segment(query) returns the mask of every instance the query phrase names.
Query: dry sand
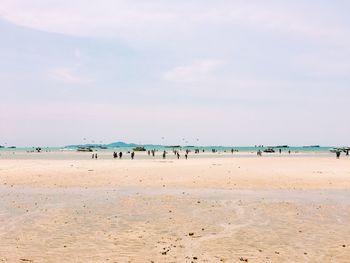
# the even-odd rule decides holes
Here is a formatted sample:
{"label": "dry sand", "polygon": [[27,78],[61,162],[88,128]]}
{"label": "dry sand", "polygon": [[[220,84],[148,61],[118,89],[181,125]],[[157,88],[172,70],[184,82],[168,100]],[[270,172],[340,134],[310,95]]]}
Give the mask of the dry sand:
{"label": "dry sand", "polygon": [[61,152],[31,156],[30,154],[19,157],[0,156],[0,261],[9,262],[245,262],[344,262],[350,261],[350,158],[335,159],[333,155],[275,155],[258,158],[254,155],[205,155],[201,157],[190,156],[190,160],[154,159],[138,155],[136,160],[113,160],[106,154],[97,160],[90,159],[90,155],[74,155],[70,158],[63,158]]}

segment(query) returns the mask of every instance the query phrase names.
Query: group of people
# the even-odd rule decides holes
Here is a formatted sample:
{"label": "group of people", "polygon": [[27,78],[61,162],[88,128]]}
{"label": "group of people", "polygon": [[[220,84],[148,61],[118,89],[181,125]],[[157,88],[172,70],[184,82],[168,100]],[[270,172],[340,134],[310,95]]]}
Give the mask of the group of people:
{"label": "group of people", "polygon": [[[179,151],[175,150],[173,151],[174,155],[178,158],[176,159],[180,159],[180,155]],[[189,151],[187,149],[186,152],[184,156],[185,156],[185,159],[188,159],[188,155]],[[166,152],[164,150],[163,154],[163,158],[164,160],[166,156]]]}
{"label": "group of people", "polygon": [[[119,159],[122,159],[123,153],[122,152],[116,153],[118,152],[113,152],[113,158],[115,158],[115,159],[119,157]],[[131,152],[131,159],[134,159],[135,155],[135,152]]]}
{"label": "group of people", "polygon": [[[336,158],[339,159],[341,154],[341,150],[336,150],[335,152],[336,154]],[[261,156],[260,157],[262,156],[262,151],[259,149],[257,152],[257,156]],[[349,156],[349,150],[346,150],[345,153],[346,156]],[[281,148],[280,150],[279,148],[279,154],[283,153],[282,152]],[[288,150],[288,154],[291,154],[291,152],[292,151]]]}
{"label": "group of people", "polygon": [[[121,152],[113,152],[113,158],[117,158],[122,159],[123,155],[123,153]],[[180,155],[179,151],[175,150],[173,150],[174,155],[178,158],[176,159],[180,159]],[[155,150],[148,150],[148,155],[150,156],[151,154],[154,158],[155,154]],[[336,158],[339,159],[342,151],[338,150],[334,153],[336,153]],[[189,151],[190,150],[186,149],[184,157],[186,158],[184,159],[188,159],[188,155]],[[164,150],[162,154],[162,158],[165,159],[166,159],[167,152]],[[92,155],[92,159],[97,159],[98,157],[97,153],[93,153]],[[134,159],[135,155],[135,152],[127,152],[130,153],[131,159]],[[259,149],[257,152],[257,156],[262,156],[262,151]],[[347,155],[345,156],[349,156],[349,150],[346,150],[345,154]],[[231,148],[231,153],[232,153],[236,150],[232,149]],[[279,149],[279,153],[281,154],[282,153],[281,149]],[[291,152],[289,149],[288,154],[291,154]],[[199,153],[199,149],[197,152],[197,149],[195,153]],[[215,152],[214,148],[211,152]]]}
{"label": "group of people", "polygon": [[[341,152],[342,151],[338,150],[334,153],[336,153],[336,158],[339,159],[341,154]],[[346,156],[349,156],[349,150],[346,150],[345,153]]]}
{"label": "group of people", "polygon": [[[123,155],[123,153],[121,152],[113,152],[113,158],[117,158],[122,159]],[[148,155],[150,156],[151,154],[154,158],[155,154],[155,150],[148,150]],[[178,160],[179,158],[180,160],[180,155],[179,151],[173,150],[175,151],[173,151]],[[167,154],[168,153],[164,150],[162,154],[162,158],[165,159],[166,159]],[[135,152],[127,152],[130,153],[131,159],[134,159],[135,155]],[[188,159],[188,156],[189,150],[186,150],[185,156],[184,154],[185,159]],[[93,154],[93,157],[91,158],[96,158],[97,160],[97,154]]]}
{"label": "group of people", "polygon": [[120,159],[122,158],[123,154],[122,152],[119,152],[119,154],[117,152],[113,152],[113,158],[118,158],[118,155]]}
{"label": "group of people", "polygon": [[[257,156],[260,156],[261,158],[262,154],[262,151],[259,149],[257,152]],[[279,154],[282,154],[282,150],[280,148],[279,150]],[[288,154],[291,154],[291,152],[292,151],[288,150]]]}
{"label": "group of people", "polygon": [[155,150],[148,150],[148,154],[150,157],[151,153],[154,158],[155,154]]}

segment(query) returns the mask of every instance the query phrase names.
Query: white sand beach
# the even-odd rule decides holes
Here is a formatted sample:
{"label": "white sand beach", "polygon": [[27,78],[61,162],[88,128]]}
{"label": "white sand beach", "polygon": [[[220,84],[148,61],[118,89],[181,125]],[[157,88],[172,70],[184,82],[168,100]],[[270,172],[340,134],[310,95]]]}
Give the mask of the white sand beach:
{"label": "white sand beach", "polygon": [[25,153],[19,158],[2,153],[0,160],[0,222],[0,261],[7,262],[243,262],[343,262],[347,262],[350,256],[350,159],[345,157],[338,160],[332,155],[313,154],[303,155],[265,155],[259,158],[252,154],[237,156],[231,154],[192,156],[187,160],[171,158],[164,160],[137,154],[135,161],[126,156],[121,160],[112,158],[106,153],[96,160],[89,159],[91,155],[71,153],[72,158],[61,158],[62,153],[43,153],[32,158],[33,153]]}

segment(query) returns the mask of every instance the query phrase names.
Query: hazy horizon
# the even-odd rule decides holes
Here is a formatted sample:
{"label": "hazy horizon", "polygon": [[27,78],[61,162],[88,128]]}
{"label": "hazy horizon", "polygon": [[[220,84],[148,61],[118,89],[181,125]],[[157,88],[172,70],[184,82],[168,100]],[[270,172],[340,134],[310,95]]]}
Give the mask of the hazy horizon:
{"label": "hazy horizon", "polygon": [[105,143],[117,141],[158,144],[182,144],[184,139],[191,145],[306,145],[349,146],[350,122],[346,119],[350,97],[350,19],[347,13],[350,1],[294,1],[222,0],[216,1],[202,0],[176,1],[104,0],[96,2],[57,0],[2,0],[0,4],[0,31],[2,38],[0,45],[0,89],[1,93],[0,116],[0,145],[14,146],[60,146],[83,143],[83,138]]}
{"label": "hazy horizon", "polygon": [[119,143],[132,144],[144,146],[151,145],[167,146],[176,145],[183,147],[187,147],[191,146],[198,147],[235,147],[240,148],[263,147],[268,147],[287,146],[293,148],[299,148],[304,147],[315,146],[324,148],[339,147],[346,147],[346,145],[331,145],[309,144],[298,145],[282,144],[261,144],[243,145],[235,144],[237,145],[227,144],[201,144],[198,142],[192,144],[190,143],[184,143],[182,142],[174,144],[161,143],[161,142],[157,143],[139,142],[138,143],[131,141],[126,141],[116,140],[108,142],[101,141],[97,141],[93,140],[94,141],[81,140],[83,141],[75,143],[60,145],[21,145],[7,144],[9,143],[4,144],[0,144],[0,146],[4,146],[6,150],[8,147],[25,148],[30,148],[39,147],[58,148],[77,145],[102,145],[102,146],[111,144],[115,143]]}

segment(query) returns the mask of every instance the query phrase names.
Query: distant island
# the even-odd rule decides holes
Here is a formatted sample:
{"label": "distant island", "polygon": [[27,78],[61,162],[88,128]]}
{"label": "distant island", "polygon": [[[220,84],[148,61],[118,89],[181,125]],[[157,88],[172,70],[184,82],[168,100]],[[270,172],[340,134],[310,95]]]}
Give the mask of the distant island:
{"label": "distant island", "polygon": [[119,141],[120,142],[116,142],[108,144],[85,144],[69,145],[64,147],[67,148],[78,148],[82,147],[97,148],[103,149],[114,148],[119,148],[138,147],[159,147],[163,145],[145,144],[143,144],[127,143]]}

